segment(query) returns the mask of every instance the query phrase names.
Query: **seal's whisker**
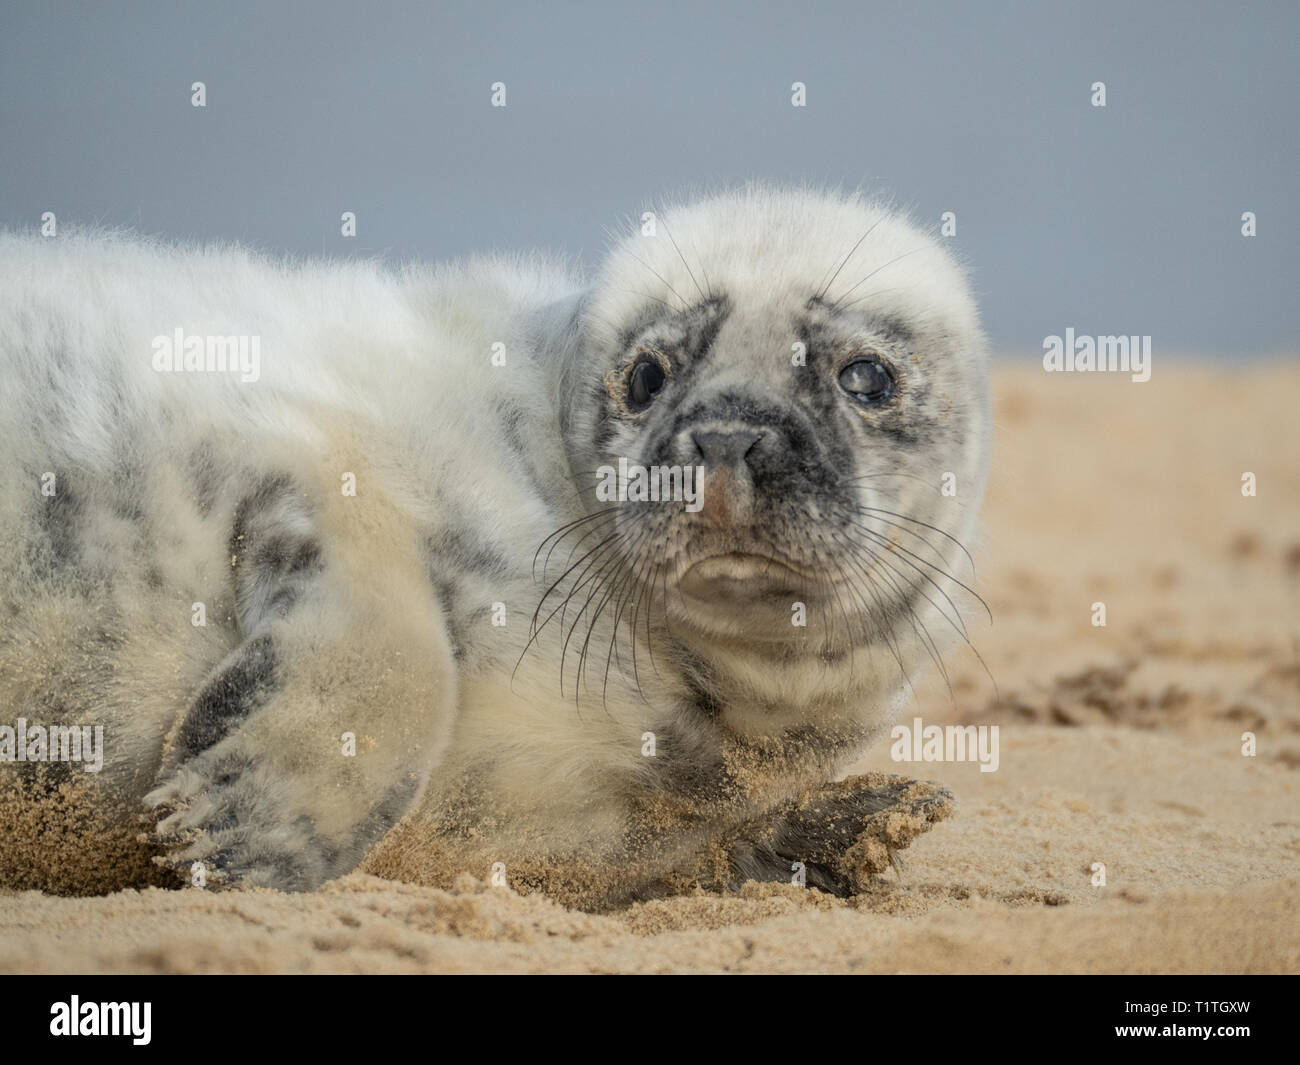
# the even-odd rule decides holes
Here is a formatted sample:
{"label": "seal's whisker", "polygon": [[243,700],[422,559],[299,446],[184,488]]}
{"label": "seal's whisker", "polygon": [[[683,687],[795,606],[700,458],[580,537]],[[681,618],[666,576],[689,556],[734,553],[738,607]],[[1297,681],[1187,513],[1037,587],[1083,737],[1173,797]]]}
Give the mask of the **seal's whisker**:
{"label": "seal's whisker", "polygon": [[690,305],[664,277],[640,257],[629,251],[628,253],[629,257],[636,261],[660,281],[680,302],[683,310],[688,309]]}
{"label": "seal's whisker", "polygon": [[[659,304],[670,311],[673,310],[671,304],[661,298],[637,289],[625,288],[620,291],[624,291]],[[618,327],[613,323],[606,321],[607,325],[616,330]]]}
{"label": "seal's whisker", "polygon": [[537,631],[536,621],[550,596],[573,570],[582,565],[585,560],[618,540],[622,534],[615,532],[607,536],[578,560],[567,568],[546,590],[541,597],[533,616],[533,632]]}
{"label": "seal's whisker", "polygon": [[[867,549],[863,549],[868,558],[880,566],[880,575],[890,582],[890,585],[899,601],[905,603],[910,623],[915,634],[942,675],[951,697],[952,689],[949,675],[942,661],[937,642],[912,605],[907,602],[906,589],[915,587],[906,583],[896,569],[890,565],[888,560]],[[855,555],[851,560],[861,571],[865,580],[871,580],[871,569],[863,560]],[[926,596],[933,606],[933,601]]]}
{"label": "seal's whisker", "polygon": [[[650,557],[647,553],[644,558],[640,558],[634,568],[629,566],[627,576],[620,582],[615,612],[611,628],[610,648],[606,658],[605,671],[602,687],[602,703],[607,706],[609,673],[612,661],[618,661],[621,668],[617,646],[620,621],[626,608],[628,596],[637,591],[640,576],[650,561]],[[636,559],[642,542],[651,534],[647,530],[641,537],[626,553]],[[644,697],[636,671],[634,662],[634,679],[639,694]],[[632,649],[635,655],[635,631],[633,631]]]}
{"label": "seal's whisker", "polygon": [[983,609],[990,623],[994,622],[992,612],[986,600],[974,589],[943,567],[938,566],[916,554],[901,544],[895,542],[878,531],[860,523],[849,521],[849,525],[871,536],[888,550],[906,555],[909,559],[932,570],[956,585],[975,599]]}
{"label": "seal's whisker", "polygon": [[[998,690],[998,685],[983,657],[975,646],[965,629],[964,625],[960,625],[952,620],[924,590],[917,587],[917,593],[925,598],[934,607],[936,611],[954,630],[975,656],[994,687],[995,694]],[[950,599],[937,584],[935,586],[955,612],[959,620],[962,616]],[[861,549],[874,556],[883,564],[890,564],[888,559],[880,557],[864,545],[859,545]],[[946,572],[944,576],[958,584],[962,584]],[[987,605],[976,593],[970,592],[977,597],[987,610]],[[926,580],[934,584],[932,579],[926,576]],[[914,587],[911,583],[907,582],[909,586]],[[895,573],[900,572],[895,569]],[[965,585],[961,585],[965,589]]]}
{"label": "seal's whisker", "polygon": [[861,285],[881,271],[916,253],[927,250],[932,245],[924,244],[894,257],[882,265],[877,267],[838,297],[831,305],[833,309],[842,309],[842,300]]}
{"label": "seal's whisker", "polygon": [[880,218],[876,219],[859,238],[840,262],[831,275],[817,290],[816,299],[820,301],[824,299],[830,287],[858,249],[867,239],[870,235],[883,221],[885,216],[882,214]]}
{"label": "seal's whisker", "polygon": [[849,671],[853,673],[855,661],[854,655],[858,641],[853,631],[853,626],[837,585],[829,580],[824,579],[820,583],[831,591],[844,622],[845,628],[845,642],[849,650]]}
{"label": "seal's whisker", "polygon": [[912,479],[925,484],[931,484],[930,480],[915,474],[899,471],[880,471],[841,479],[839,483],[845,485],[853,485],[863,481],[887,477],[892,478],[903,478]]}
{"label": "seal's whisker", "polygon": [[[621,534],[615,533],[605,539],[570,567],[548,588],[539,601],[532,618],[528,637],[512,672],[512,682],[529,650],[540,638],[542,631],[557,614],[562,614],[576,589],[572,587],[562,600],[539,625],[538,620],[547,600],[559,585],[572,570],[582,565],[584,560],[595,554],[598,559],[605,552],[616,551]],[[563,659],[561,659],[561,692],[563,681]],[[563,629],[563,615],[560,624]]]}
{"label": "seal's whisker", "polygon": [[877,514],[871,514],[866,517],[894,530],[898,533],[909,536],[917,540],[932,552],[936,559],[942,564],[945,560],[943,554],[931,541],[920,533],[906,525],[889,519],[881,517]]}
{"label": "seal's whisker", "polygon": [[[637,656],[638,615],[646,587],[641,572],[638,576],[632,591],[632,613],[630,619],[630,654],[633,682],[641,698],[645,700],[645,694],[640,679]],[[646,569],[648,569],[653,553],[647,551],[646,560]],[[647,630],[647,648],[652,643],[651,634]],[[616,661],[620,668],[622,664],[616,653]]]}
{"label": "seal's whisker", "polygon": [[565,538],[580,527],[605,517],[611,518],[616,517],[616,512],[612,510],[605,510],[591,513],[562,525],[543,539],[535,551],[532,561],[532,574],[535,580],[537,576],[537,561],[543,549],[551,542],[551,546],[542,567],[542,577],[544,581],[546,571],[551,555],[555,548]]}
{"label": "seal's whisker", "polygon": [[707,295],[700,284],[672,234],[661,212],[659,222],[683,265],[695,286],[702,300],[709,300],[712,295]]}
{"label": "seal's whisker", "polygon": [[[867,605],[859,590],[859,583],[851,580],[838,560],[833,560],[829,563],[845,584],[854,594],[863,608],[865,616],[887,618],[889,614],[873,586],[869,583],[864,584],[865,589],[876,604],[877,610],[873,612]],[[878,633],[896,661],[901,676],[915,699],[916,693],[899,648],[889,632],[888,626],[883,624],[878,627]]]}
{"label": "seal's whisker", "polygon": [[[574,556],[587,540],[592,536],[608,533],[609,527],[606,523],[598,522],[592,522],[576,539],[570,548],[563,564],[566,568],[572,561]],[[542,580],[545,581],[549,563],[549,555],[548,560],[543,566]],[[579,530],[571,530],[575,532]]]}
{"label": "seal's whisker", "polygon": [[963,638],[968,638],[967,630],[959,609],[948,594],[929,573],[919,567],[923,565],[964,588],[966,587],[945,571],[942,567],[938,567],[879,533],[859,524],[852,523],[852,528],[859,531],[859,535],[870,537],[870,542],[883,549],[886,554],[911,567],[923,581],[930,584],[944,599],[953,612],[955,619],[949,621],[956,627]]}
{"label": "seal's whisker", "polygon": [[857,510],[877,514],[884,514],[931,530],[940,534],[956,546],[965,555],[974,575],[975,571],[974,561],[970,553],[961,541],[940,527],[901,513],[867,505],[859,504]]}
{"label": "seal's whisker", "polygon": [[569,640],[578,627],[592,600],[597,595],[601,595],[594,611],[589,614],[589,625],[579,651],[579,658],[575,678],[575,698],[580,698],[591,639],[600,615],[614,593],[616,586],[614,582],[605,580],[605,576],[611,571],[619,574],[619,581],[624,580],[626,567],[623,557],[616,557],[603,564],[593,581],[591,593],[576,617],[565,644],[566,648]]}
{"label": "seal's whisker", "polygon": [[907,286],[892,286],[888,288],[873,290],[858,297],[846,303],[839,304],[837,309],[842,310],[846,310],[868,300],[885,294],[911,290],[917,288],[916,284]]}
{"label": "seal's whisker", "polygon": [[[592,600],[604,588],[604,577],[609,568],[621,566],[621,561],[615,552],[602,558],[596,568],[589,573],[571,589],[566,597],[560,623],[561,629],[564,634],[560,656],[560,670],[561,694],[563,694],[563,679],[568,660],[568,650],[573,636]],[[584,586],[589,586],[587,596],[575,615],[572,623],[565,632],[564,623],[568,606]],[[575,700],[580,700],[581,658],[578,671],[575,677]]]}

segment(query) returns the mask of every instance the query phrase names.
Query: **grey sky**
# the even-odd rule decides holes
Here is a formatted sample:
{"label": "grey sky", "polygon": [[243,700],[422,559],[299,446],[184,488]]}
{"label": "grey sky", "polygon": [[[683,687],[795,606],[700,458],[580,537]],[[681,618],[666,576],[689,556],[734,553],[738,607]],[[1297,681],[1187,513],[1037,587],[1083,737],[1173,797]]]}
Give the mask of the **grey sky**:
{"label": "grey sky", "polygon": [[[1178,3],[593,3],[20,3],[4,0],[0,31],[0,225],[33,226],[48,209],[61,221],[127,224],[170,237],[240,238],[274,250],[439,258],[475,250],[542,246],[597,259],[606,226],[682,189],[756,177],[867,186],[889,194],[927,223],[957,212],[957,248],[973,269],[989,332],[998,348],[1038,355],[1043,337],[1073,325],[1081,334],[1151,334],[1157,352],[1293,353],[1300,341],[1300,270],[1294,225],[1300,173],[1300,3]],[[357,211],[358,237],[340,236],[339,214]],[[508,107],[489,107],[489,85],[507,84]],[[808,107],[791,107],[791,82],[807,83]],[[1090,84],[1105,81],[1108,106],[1090,107]],[[190,106],[190,84],[206,82],[207,108]],[[1240,215],[1257,212],[1258,237],[1242,237]]]}

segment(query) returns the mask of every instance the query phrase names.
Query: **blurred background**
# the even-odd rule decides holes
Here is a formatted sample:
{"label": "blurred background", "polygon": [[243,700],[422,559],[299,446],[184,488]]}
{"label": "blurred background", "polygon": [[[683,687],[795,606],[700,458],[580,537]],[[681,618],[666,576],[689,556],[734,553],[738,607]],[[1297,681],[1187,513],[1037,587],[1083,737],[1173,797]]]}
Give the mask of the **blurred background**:
{"label": "blurred background", "polygon": [[[1176,351],[1234,358],[1294,352],[1300,339],[1295,197],[1300,173],[1300,4],[1183,2],[991,3],[752,2],[623,4],[458,2],[69,3],[4,1],[0,27],[0,226],[33,227],[51,210],[60,223],[124,224],[169,238],[229,238],[296,253],[436,259],[478,250],[550,247],[594,264],[606,243],[605,228],[679,193],[754,178],[862,186],[890,197],[936,229],[943,211],[956,212],[955,248],[971,268],[995,348],[1028,360],[1041,358],[1042,338],[1072,325],[1080,334],[1151,334],[1156,357]],[[356,238],[340,235],[342,212],[357,213]],[[1243,238],[1241,214],[1255,212],[1258,236]],[[490,106],[492,83],[505,83],[507,107]],[[192,82],[205,82],[206,108],[191,106]],[[806,83],[806,107],[791,106],[793,82]],[[1092,107],[1092,84],[1105,82],[1106,107]]]}

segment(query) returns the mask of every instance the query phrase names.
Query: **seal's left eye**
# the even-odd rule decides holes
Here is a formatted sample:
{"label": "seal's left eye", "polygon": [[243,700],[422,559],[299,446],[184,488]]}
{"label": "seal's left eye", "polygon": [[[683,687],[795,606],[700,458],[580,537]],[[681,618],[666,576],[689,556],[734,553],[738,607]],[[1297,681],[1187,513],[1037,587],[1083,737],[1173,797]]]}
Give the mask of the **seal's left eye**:
{"label": "seal's left eye", "polygon": [[869,404],[881,403],[889,399],[894,393],[895,383],[892,374],[877,358],[862,358],[851,363],[842,370],[839,376],[839,384],[847,393],[860,403]]}
{"label": "seal's left eye", "polygon": [[656,359],[646,356],[638,360],[631,369],[628,380],[628,407],[637,412],[648,407],[656,395],[661,391],[666,380],[665,372]]}

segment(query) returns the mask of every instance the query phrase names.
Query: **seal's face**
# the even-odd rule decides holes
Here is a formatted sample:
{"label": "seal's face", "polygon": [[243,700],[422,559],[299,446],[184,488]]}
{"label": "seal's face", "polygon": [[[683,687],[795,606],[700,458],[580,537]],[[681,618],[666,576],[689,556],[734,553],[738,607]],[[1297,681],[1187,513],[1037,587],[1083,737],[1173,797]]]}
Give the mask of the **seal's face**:
{"label": "seal's face", "polygon": [[987,430],[983,345],[962,277],[935,243],[894,216],[853,203],[793,194],[750,194],[707,203],[667,216],[673,231],[629,241],[614,257],[592,311],[617,329],[593,330],[602,387],[588,430],[597,475],[595,504],[617,508],[615,547],[623,559],[625,585],[659,597],[671,622],[707,638],[818,646],[823,652],[889,639],[912,620],[925,629],[935,610],[960,624],[950,597],[954,573],[982,487]]}

